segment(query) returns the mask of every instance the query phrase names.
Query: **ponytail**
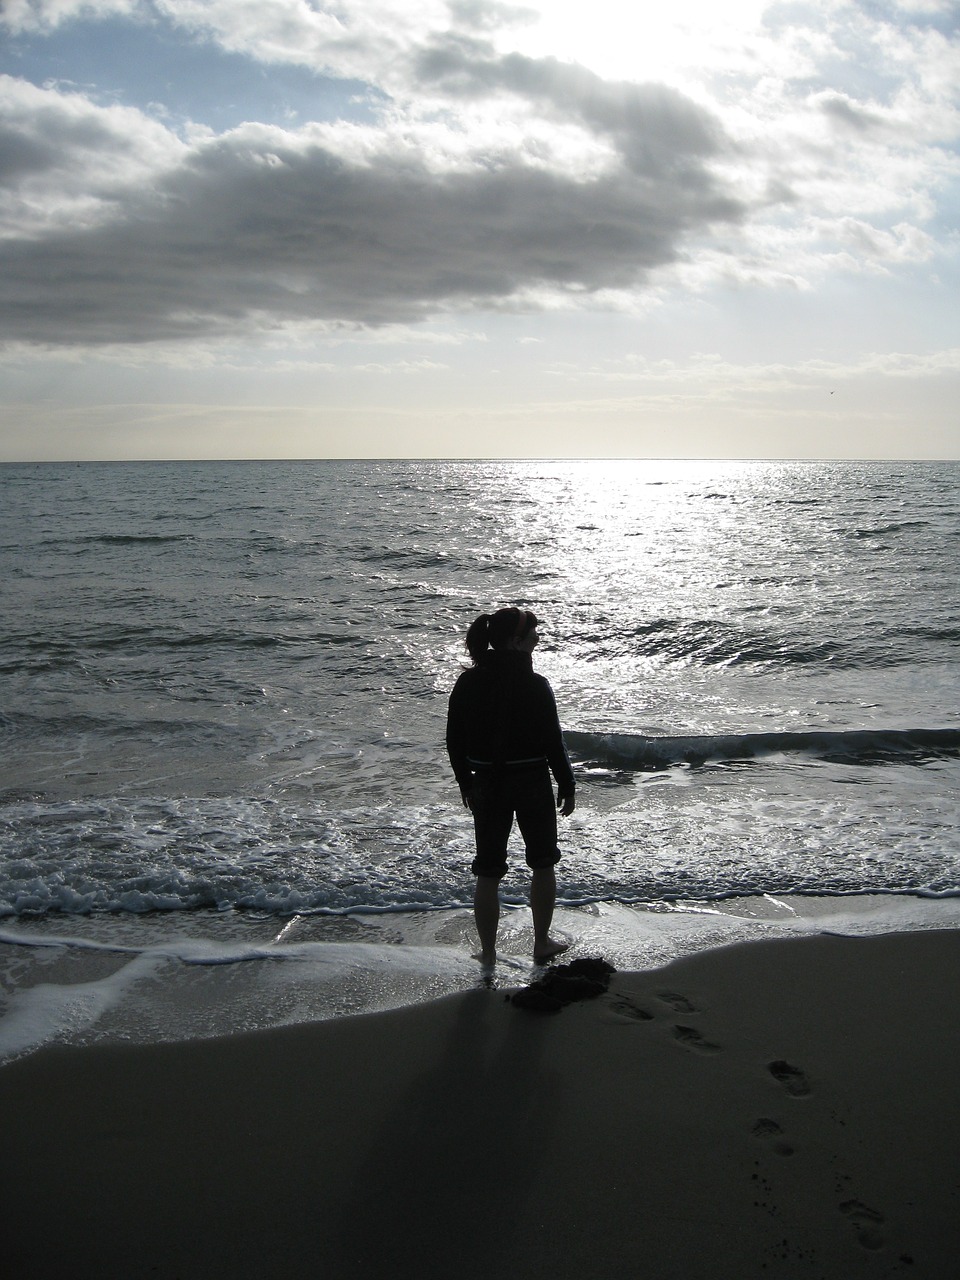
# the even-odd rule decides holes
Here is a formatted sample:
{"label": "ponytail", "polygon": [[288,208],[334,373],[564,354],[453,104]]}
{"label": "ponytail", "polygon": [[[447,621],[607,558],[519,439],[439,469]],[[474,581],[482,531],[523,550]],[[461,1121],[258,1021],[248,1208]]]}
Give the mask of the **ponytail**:
{"label": "ponytail", "polygon": [[482,614],[471,624],[466,636],[466,648],[474,664],[478,664],[482,656],[489,646],[489,634],[491,619],[489,614]]}

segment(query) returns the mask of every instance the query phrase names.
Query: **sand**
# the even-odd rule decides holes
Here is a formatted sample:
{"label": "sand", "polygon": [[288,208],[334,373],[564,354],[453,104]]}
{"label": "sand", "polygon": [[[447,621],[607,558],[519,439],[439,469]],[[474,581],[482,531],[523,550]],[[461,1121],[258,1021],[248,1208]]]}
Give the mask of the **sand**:
{"label": "sand", "polygon": [[732,1280],[909,1276],[925,1280],[960,1278],[960,1016],[960,932],[943,930],[858,938],[827,936],[755,942],[698,954],[660,970],[615,976],[606,994],[551,1015],[518,1009],[498,990],[480,989],[417,1007],[215,1040],[151,1046],[49,1047],[0,1069],[5,1266],[30,1280],[200,1280],[257,1278],[519,1280]]}

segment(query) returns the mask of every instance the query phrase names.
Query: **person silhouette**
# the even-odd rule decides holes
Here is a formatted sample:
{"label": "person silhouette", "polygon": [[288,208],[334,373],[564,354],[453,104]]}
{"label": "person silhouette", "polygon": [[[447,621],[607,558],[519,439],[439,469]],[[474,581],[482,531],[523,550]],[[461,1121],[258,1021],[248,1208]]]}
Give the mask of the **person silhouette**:
{"label": "person silhouette", "polygon": [[[575,781],[563,740],[553,692],[547,680],[533,671],[532,654],[538,640],[538,619],[532,611],[511,607],[477,617],[466,633],[466,648],[474,664],[460,674],[449,697],[445,743],[464,804],[473,812],[477,853],[470,868],[475,876],[474,917],[480,941],[479,958],[484,965],[494,964],[500,911],[499,883],[507,871],[507,843],[515,818],[524,842],[526,863],[531,869],[530,899],[534,928],[534,960],[543,964],[567,949],[568,944],[550,937],[556,895],[557,811],[568,817],[575,810]],[[559,790],[554,804],[551,772]]]}

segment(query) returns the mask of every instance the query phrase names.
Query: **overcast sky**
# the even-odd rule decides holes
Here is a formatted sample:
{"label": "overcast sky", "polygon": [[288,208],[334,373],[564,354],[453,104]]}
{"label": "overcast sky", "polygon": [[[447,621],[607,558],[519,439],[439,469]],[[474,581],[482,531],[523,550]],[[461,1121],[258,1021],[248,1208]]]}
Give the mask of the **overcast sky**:
{"label": "overcast sky", "polygon": [[4,0],[0,23],[0,459],[373,456],[960,457],[960,12],[954,0],[807,0],[771,5],[758,0],[516,0]]}

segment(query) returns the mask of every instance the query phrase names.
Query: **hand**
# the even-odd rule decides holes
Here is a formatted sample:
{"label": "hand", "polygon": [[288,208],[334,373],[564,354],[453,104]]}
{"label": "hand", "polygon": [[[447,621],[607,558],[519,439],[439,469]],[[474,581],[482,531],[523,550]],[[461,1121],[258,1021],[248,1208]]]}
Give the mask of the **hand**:
{"label": "hand", "polygon": [[461,788],[461,794],[463,805],[472,811],[472,789],[466,788]]}
{"label": "hand", "polygon": [[557,807],[563,817],[571,816],[575,809],[575,795],[572,793],[565,796],[558,792],[557,801]]}

